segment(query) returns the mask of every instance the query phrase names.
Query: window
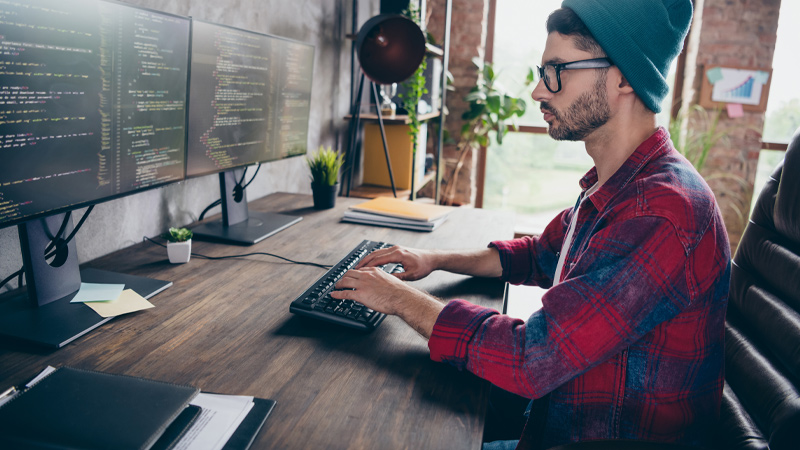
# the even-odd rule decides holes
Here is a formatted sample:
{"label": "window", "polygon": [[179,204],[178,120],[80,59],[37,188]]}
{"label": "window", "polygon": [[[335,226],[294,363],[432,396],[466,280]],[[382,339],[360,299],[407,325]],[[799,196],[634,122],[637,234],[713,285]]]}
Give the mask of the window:
{"label": "window", "polygon": [[776,144],[788,144],[792,135],[800,126],[800,88],[797,81],[800,70],[800,60],[797,56],[796,46],[800,39],[800,28],[791,20],[800,17],[800,2],[784,1],[781,2],[776,44],[772,65],[773,71],[762,138],[762,142]]}
{"label": "window", "polygon": [[773,72],[762,138],[763,147],[759,155],[757,171],[754,186],[754,192],[751,205],[754,205],[768,178],[778,163],[782,160],[785,149],[795,131],[800,127],[800,88],[797,83],[797,77],[800,72],[800,60],[793,49],[800,40],[800,30],[790,19],[800,17],[800,3],[786,1],[781,2],[776,44],[773,60]]}
{"label": "window", "polygon": [[753,208],[760,193],[777,165],[783,159],[785,151],[781,150],[761,150],[759,155],[754,185],[754,192],[751,204],[750,214],[752,212]]}

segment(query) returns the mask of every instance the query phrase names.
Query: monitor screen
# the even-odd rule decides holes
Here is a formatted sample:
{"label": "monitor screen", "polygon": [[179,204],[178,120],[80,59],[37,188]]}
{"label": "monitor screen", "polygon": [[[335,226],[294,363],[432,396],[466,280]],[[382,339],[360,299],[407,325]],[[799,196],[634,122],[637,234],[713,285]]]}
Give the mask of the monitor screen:
{"label": "monitor screen", "polygon": [[201,21],[193,20],[187,163],[187,176],[200,176],[258,163],[306,154],[310,107],[314,49],[312,45]]}
{"label": "monitor screen", "polygon": [[105,1],[91,0],[8,0],[0,2],[0,53],[0,228],[35,218],[98,202],[183,179],[185,174],[186,107],[190,19]]}

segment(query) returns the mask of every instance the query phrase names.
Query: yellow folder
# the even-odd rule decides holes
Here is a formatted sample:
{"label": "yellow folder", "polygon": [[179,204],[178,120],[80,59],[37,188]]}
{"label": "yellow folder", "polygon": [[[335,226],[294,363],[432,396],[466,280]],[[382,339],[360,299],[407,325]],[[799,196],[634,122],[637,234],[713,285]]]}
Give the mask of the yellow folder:
{"label": "yellow folder", "polygon": [[446,206],[414,202],[407,200],[390,197],[379,197],[350,207],[352,210],[387,216],[430,222],[445,216],[451,212],[454,208]]}

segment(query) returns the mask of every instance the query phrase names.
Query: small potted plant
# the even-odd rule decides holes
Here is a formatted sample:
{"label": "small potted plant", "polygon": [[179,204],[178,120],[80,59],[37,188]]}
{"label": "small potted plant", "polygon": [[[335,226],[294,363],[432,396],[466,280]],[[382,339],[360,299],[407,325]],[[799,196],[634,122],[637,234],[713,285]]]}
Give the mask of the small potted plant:
{"label": "small potted plant", "polygon": [[326,150],[322,145],[316,154],[306,158],[311,174],[311,185],[315,209],[328,209],[334,207],[339,185],[338,180],[339,173],[343,163],[343,155],[334,151],[329,147]]}
{"label": "small potted plant", "polygon": [[168,240],[167,249],[169,260],[172,264],[186,263],[190,260],[191,252],[191,239],[193,235],[192,231],[186,228],[177,228],[171,227],[168,233],[165,233],[164,237]]}

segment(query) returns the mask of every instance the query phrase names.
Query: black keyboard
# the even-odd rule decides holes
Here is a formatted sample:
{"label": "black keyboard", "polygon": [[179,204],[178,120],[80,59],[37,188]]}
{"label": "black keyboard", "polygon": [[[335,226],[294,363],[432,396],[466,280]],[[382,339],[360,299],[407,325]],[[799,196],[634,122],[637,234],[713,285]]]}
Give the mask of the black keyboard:
{"label": "black keyboard", "polygon": [[[335,299],[329,296],[336,282],[350,269],[354,267],[363,258],[374,250],[391,247],[391,244],[364,240],[329,270],[300,296],[291,303],[289,312],[366,331],[370,331],[376,328],[384,319],[386,315],[372,310],[357,302],[350,300]],[[387,264],[381,267],[388,273],[395,273],[404,271],[400,264]]]}

